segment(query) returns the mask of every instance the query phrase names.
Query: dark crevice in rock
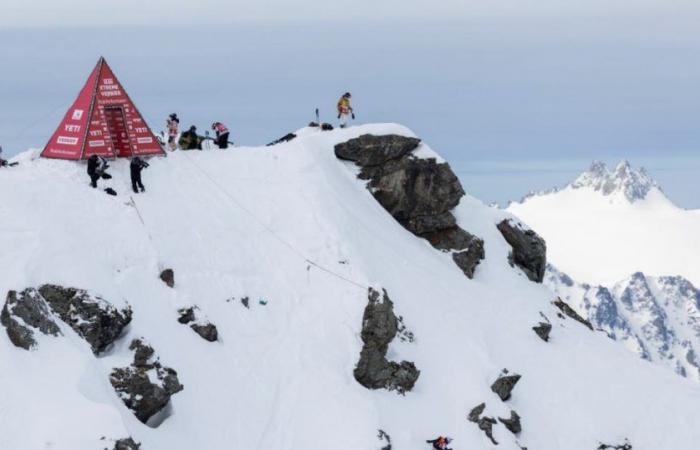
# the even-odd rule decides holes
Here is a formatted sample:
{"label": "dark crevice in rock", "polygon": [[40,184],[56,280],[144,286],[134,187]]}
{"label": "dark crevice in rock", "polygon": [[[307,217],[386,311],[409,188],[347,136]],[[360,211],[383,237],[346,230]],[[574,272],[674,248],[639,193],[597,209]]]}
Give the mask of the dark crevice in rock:
{"label": "dark crevice in rock", "polygon": [[540,283],[543,281],[546,267],[546,243],[539,235],[519,222],[512,219],[505,219],[496,226],[512,249],[509,258],[510,265],[516,265],[521,268],[528,278],[532,281]]}
{"label": "dark crevice in rock", "polygon": [[[160,423],[150,423],[148,420],[160,413],[168,406],[171,396],[183,390],[183,386],[179,382],[176,371],[168,367],[162,366],[155,354],[154,349],[141,339],[134,339],[128,348],[134,352],[134,358],[132,364],[127,367],[113,369],[110,376],[110,381],[115,390],[124,403],[142,423],[155,427]],[[165,419],[162,413],[159,422]]]}
{"label": "dark crevice in rock", "polygon": [[34,334],[35,330],[45,335],[57,336],[61,334],[47,303],[36,289],[28,288],[21,292],[9,291],[7,295],[5,304],[0,315],[0,322],[6,329],[10,341],[16,346],[28,350],[35,348],[37,344]]}
{"label": "dark crevice in rock", "polygon": [[453,253],[453,260],[469,278],[473,277],[475,269],[484,256],[483,240],[459,228],[451,210],[458,205],[464,191],[458,179],[447,163],[438,163],[434,158],[424,159],[415,157],[412,152],[421,144],[419,139],[393,135],[364,135],[335,146],[335,153],[338,158],[355,162],[361,169],[359,179],[369,180],[368,188],[377,201],[406,229],[418,236],[426,239],[437,249]]}
{"label": "dark crevice in rock", "polygon": [[485,409],[486,405],[485,403],[481,403],[475,407],[469,412],[468,417],[468,421],[472,422],[477,424],[478,428],[484,432],[494,445],[498,445],[498,443],[493,436],[493,425],[497,424],[497,421],[492,417],[485,416],[481,417],[481,416]]}
{"label": "dark crevice in rock", "polygon": [[517,374],[509,374],[508,370],[504,369],[502,373],[498,378],[491,386],[491,390],[498,395],[501,400],[505,401],[509,399],[513,390],[515,386],[518,382],[520,380],[521,376]]}
{"label": "dark crevice in rock", "polygon": [[404,361],[399,363],[387,360],[386,356],[389,344],[397,334],[399,325],[398,320],[393,310],[393,304],[384,290],[382,294],[370,287],[368,295],[369,302],[364,312],[361,336],[364,344],[360,354],[360,359],[354,371],[354,377],[361,384],[370,389],[380,389],[395,390],[402,394],[412,389],[419,376],[420,372],[412,362]]}
{"label": "dark crevice in rock", "polygon": [[559,298],[553,303],[559,310],[567,316],[584,325],[592,331],[594,330],[592,324],[587,320],[582,317],[569,305]]}

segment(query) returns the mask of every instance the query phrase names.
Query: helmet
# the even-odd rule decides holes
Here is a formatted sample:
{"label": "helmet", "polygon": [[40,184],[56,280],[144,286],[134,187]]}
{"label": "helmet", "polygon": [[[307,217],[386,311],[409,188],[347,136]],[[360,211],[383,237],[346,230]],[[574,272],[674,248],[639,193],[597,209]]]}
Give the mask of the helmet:
{"label": "helmet", "polygon": [[350,98],[351,96],[350,92],[345,92],[347,93],[343,94],[343,98],[344,97]]}
{"label": "helmet", "polygon": [[177,114],[175,113],[171,113],[169,117],[172,119],[173,119],[177,118]]}
{"label": "helmet", "polygon": [[214,122],[213,124],[212,122],[211,129],[214,130],[215,130],[217,125],[220,123],[218,122]]}

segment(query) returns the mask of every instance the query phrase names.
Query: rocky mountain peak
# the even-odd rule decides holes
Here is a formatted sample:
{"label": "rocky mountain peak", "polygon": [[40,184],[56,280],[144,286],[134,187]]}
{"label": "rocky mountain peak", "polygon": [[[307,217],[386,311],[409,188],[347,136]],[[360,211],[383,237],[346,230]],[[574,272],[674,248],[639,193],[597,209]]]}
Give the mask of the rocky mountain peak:
{"label": "rocky mountain peak", "polygon": [[604,162],[594,161],[589,169],[578,177],[570,186],[575,189],[584,188],[591,188],[605,196],[609,196],[621,193],[630,202],[634,202],[646,198],[648,192],[654,188],[660,189],[656,181],[642,168],[635,170],[628,161],[623,160],[611,171]]}

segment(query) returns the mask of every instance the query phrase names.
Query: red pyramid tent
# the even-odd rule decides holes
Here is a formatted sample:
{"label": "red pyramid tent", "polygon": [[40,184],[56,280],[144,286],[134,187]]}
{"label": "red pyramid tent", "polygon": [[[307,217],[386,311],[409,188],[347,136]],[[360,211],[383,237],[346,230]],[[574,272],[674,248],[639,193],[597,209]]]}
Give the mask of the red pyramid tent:
{"label": "red pyramid tent", "polygon": [[94,154],[108,158],[150,155],[161,155],[166,154],[154,135],[103,57],[101,57],[81,91],[41,154],[42,157],[75,160],[86,159]]}

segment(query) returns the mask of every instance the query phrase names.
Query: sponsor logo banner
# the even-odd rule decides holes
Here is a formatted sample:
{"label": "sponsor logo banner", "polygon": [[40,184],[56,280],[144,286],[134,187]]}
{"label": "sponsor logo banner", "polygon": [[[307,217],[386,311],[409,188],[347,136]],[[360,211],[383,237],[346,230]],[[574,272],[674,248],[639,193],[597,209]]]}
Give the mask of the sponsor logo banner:
{"label": "sponsor logo banner", "polygon": [[58,144],[67,145],[76,145],[78,142],[78,138],[74,137],[58,136],[56,141]]}

